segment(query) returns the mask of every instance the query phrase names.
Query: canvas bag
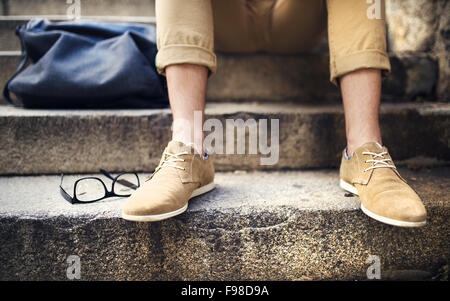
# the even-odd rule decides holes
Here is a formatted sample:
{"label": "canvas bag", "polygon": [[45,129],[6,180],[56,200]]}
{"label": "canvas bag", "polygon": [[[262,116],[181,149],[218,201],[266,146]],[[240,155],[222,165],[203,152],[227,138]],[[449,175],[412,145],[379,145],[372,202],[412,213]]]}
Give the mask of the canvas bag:
{"label": "canvas bag", "polygon": [[[93,107],[163,107],[168,105],[167,91],[164,78],[156,72],[155,59],[157,48],[155,43],[156,31],[154,26],[82,20],[58,22],[51,22],[45,19],[33,19],[23,26],[19,26],[15,31],[22,44],[22,54],[20,63],[15,73],[6,84],[3,91],[3,99],[16,106],[12,101],[10,92],[14,93],[24,107],[56,108]],[[27,68],[27,61],[31,63]]]}

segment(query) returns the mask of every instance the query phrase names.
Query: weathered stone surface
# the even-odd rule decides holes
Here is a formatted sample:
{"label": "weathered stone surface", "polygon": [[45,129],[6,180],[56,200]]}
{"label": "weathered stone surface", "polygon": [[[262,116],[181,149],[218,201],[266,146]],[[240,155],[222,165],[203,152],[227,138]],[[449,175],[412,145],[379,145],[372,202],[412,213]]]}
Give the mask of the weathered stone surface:
{"label": "weathered stone surface", "polygon": [[[0,67],[1,65],[0,73],[0,86],[3,90],[3,88],[6,83],[10,78],[16,69],[20,61],[20,57],[19,53],[15,52],[11,52],[7,53],[3,52],[0,56]],[[5,101],[3,100],[3,96],[0,96],[0,105],[4,105]]]}
{"label": "weathered stone surface", "polygon": [[416,54],[412,55],[408,54],[400,54],[402,55],[391,56],[391,75],[383,82],[383,93],[385,98],[394,101],[397,99],[413,99],[420,97],[427,99],[434,98],[437,83],[439,75],[439,65],[437,60],[432,55],[426,54]]}
{"label": "weathered stone surface", "polygon": [[[427,63],[426,65],[418,64],[415,66],[421,66],[421,71],[418,73],[414,71],[416,76],[411,76],[410,80],[412,91],[418,88],[415,83],[423,89],[426,82],[430,83],[436,78],[439,80],[434,85],[427,84],[428,87],[432,87],[440,101],[449,101],[450,79],[450,60],[449,56],[450,42],[450,7],[447,0],[422,0],[418,1],[412,0],[386,0],[386,16],[388,28],[388,47],[389,51],[399,54],[406,52],[410,52],[426,54],[437,58],[436,61],[438,65],[437,71]],[[401,77],[395,77],[396,80],[401,80]],[[398,92],[402,89],[397,85]],[[417,80],[420,78],[425,80]]]}
{"label": "weathered stone surface", "polygon": [[382,279],[384,280],[403,281],[417,281],[432,280],[432,275],[430,272],[419,270],[394,270],[392,271],[390,270],[385,272],[384,271]]}
{"label": "weathered stone surface", "polygon": [[386,0],[386,19],[388,27],[389,50],[394,52],[411,51],[429,51],[433,46],[437,21],[438,3],[445,1],[437,0]]}
{"label": "weathered stone surface", "polygon": [[[114,171],[152,171],[160,160],[161,152],[170,139],[171,114],[169,109],[145,110],[29,110],[0,106],[0,174],[23,174],[97,172],[101,167]],[[226,119],[279,120],[279,162],[274,165],[261,165],[260,159],[270,155],[250,155],[247,146],[245,155],[217,155],[215,161],[217,170],[304,168],[333,167],[339,164],[340,154],[345,145],[345,129],[343,112],[340,105],[317,105],[313,106],[293,104],[262,104],[210,103],[206,110],[207,118],[216,118],[222,122],[225,143]],[[421,155],[446,160],[450,160],[450,117],[450,104],[385,104],[381,106],[381,125],[385,144],[389,147],[394,159],[401,160]]]}
{"label": "weathered stone surface", "polygon": [[[73,0],[72,3],[79,2],[81,3],[81,16],[93,16],[97,15],[106,16],[110,15],[115,16],[155,16],[154,4],[155,0],[148,0],[144,1],[140,0],[97,0],[93,1],[79,0]],[[1,10],[0,11],[2,15],[26,15],[30,16],[35,15],[66,15],[68,7],[72,6],[63,0],[35,0],[31,1],[25,0],[2,0],[0,3]]]}
{"label": "weathered stone surface", "polygon": [[[399,170],[423,198],[429,214],[427,227],[417,229],[398,228],[379,223],[366,216],[358,209],[359,203],[356,197],[346,197],[337,185],[338,171],[321,170],[296,172],[252,173],[218,173],[216,177],[217,188],[210,193],[192,200],[187,212],[173,219],[155,223],[134,223],[120,219],[120,207],[123,201],[113,199],[88,205],[70,205],[58,194],[59,176],[23,177],[0,177],[0,250],[0,280],[66,280],[67,258],[70,254],[81,256],[81,279],[136,280],[234,280],[365,279],[368,266],[366,262],[369,255],[379,255],[381,260],[381,278],[384,272],[404,270],[419,270],[431,273],[449,261],[448,242],[450,238],[449,211],[450,169],[443,168],[416,172]],[[66,176],[62,185],[69,189],[78,176]]]}
{"label": "weathered stone surface", "polygon": [[450,5],[448,1],[444,1],[446,2],[440,3],[440,14],[438,30],[436,32],[436,42],[434,50],[438,58],[439,64],[439,79],[438,83],[437,92],[438,96],[441,101],[450,101],[450,34]]}
{"label": "weathered stone surface", "polygon": [[[19,39],[15,34],[16,27],[25,23],[27,22],[23,21],[18,21],[14,20],[16,21],[0,21],[0,51],[19,51],[21,48]],[[5,73],[4,71],[0,73],[0,74]],[[8,70],[10,69],[5,69]]]}
{"label": "weathered stone surface", "polygon": [[245,100],[274,101],[286,101],[293,100],[305,103],[321,101],[338,98],[340,92],[329,80],[329,60],[328,55],[273,55],[259,54],[241,55],[221,53],[218,57],[218,70],[216,75],[212,77],[208,84],[208,98],[215,101]]}

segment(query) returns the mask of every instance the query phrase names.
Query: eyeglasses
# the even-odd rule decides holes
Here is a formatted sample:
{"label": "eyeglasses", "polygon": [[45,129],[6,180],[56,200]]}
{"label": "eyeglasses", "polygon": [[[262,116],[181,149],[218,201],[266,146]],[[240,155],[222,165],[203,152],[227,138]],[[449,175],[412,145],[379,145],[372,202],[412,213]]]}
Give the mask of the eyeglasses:
{"label": "eyeglasses", "polygon": [[62,186],[64,174],[61,174],[60,192],[64,199],[72,204],[83,203],[93,203],[109,197],[127,197],[131,195],[132,191],[137,189],[140,185],[139,176],[135,173],[121,173],[115,177],[114,177],[104,169],[100,169],[101,173],[113,181],[111,191],[108,191],[105,184],[100,178],[94,177],[84,177],[76,181],[74,185],[74,190],[73,197],[68,194],[63,188]]}

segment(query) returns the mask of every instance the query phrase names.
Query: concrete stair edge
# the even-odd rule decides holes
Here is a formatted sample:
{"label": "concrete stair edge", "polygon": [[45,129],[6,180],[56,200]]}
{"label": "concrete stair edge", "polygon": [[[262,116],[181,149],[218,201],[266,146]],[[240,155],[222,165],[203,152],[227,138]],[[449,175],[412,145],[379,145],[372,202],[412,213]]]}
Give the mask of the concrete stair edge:
{"label": "concrete stair edge", "polygon": [[[0,110],[0,138],[3,142],[0,146],[0,174],[39,174],[80,173],[97,172],[100,167],[114,171],[152,171],[160,160],[161,152],[170,139],[171,114],[169,109],[145,110],[30,110],[2,106]],[[333,167],[338,166],[341,152],[345,145],[345,131],[343,111],[341,105],[320,105],[236,103],[209,103],[206,109],[206,118],[215,118],[221,122],[225,140],[226,126],[225,119],[253,119],[257,122],[267,118],[269,127],[273,119],[279,119],[279,159],[276,165],[261,165],[261,158],[271,155],[249,155],[247,150],[246,155],[215,155],[216,170],[268,170]],[[449,149],[450,105],[439,103],[417,104],[385,104],[381,106],[380,118],[384,141],[396,162],[419,156],[423,156],[445,161],[450,161]]]}
{"label": "concrete stair edge", "polygon": [[[0,177],[0,186],[3,193],[0,197],[0,236],[5,240],[0,246],[0,280],[66,280],[67,257],[75,254],[81,259],[82,280],[321,280],[332,279],[363,280],[368,266],[366,262],[370,254],[379,256],[382,264],[382,279],[388,270],[420,270],[430,273],[449,261],[448,239],[450,234],[448,220],[450,214],[449,199],[444,190],[449,188],[449,168],[420,171],[401,170],[401,172],[424,199],[429,215],[427,227],[417,229],[398,228],[382,224],[367,217],[359,209],[358,198],[346,197],[337,185],[337,171],[325,170],[290,172],[218,173],[216,177],[217,189],[191,201],[187,212],[172,219],[156,223],[135,223],[122,220],[119,213],[123,199],[78,206],[69,204],[58,195],[59,176],[31,177]],[[79,176],[68,176],[63,185],[70,185]]]}

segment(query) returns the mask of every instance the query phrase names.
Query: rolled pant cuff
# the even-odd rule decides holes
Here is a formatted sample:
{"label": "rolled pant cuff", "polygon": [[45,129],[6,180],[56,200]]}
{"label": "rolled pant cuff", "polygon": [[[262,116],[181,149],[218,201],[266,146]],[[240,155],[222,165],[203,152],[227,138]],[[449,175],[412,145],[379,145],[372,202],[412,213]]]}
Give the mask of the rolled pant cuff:
{"label": "rolled pant cuff", "polygon": [[197,46],[193,45],[169,45],[159,49],[156,58],[156,65],[157,69],[160,74],[165,75],[165,68],[170,65],[177,64],[192,64],[204,66],[208,68],[210,72],[210,75],[215,73],[217,64],[216,61],[216,55],[211,51],[207,49]]}
{"label": "rolled pant cuff", "polygon": [[376,50],[366,50],[351,54],[347,56],[338,58],[335,59],[335,63],[331,65],[330,81],[336,85],[337,85],[337,79],[342,76],[353,71],[364,69],[380,69],[384,71],[383,74],[385,76],[390,73],[391,67],[388,55],[384,52]]}

